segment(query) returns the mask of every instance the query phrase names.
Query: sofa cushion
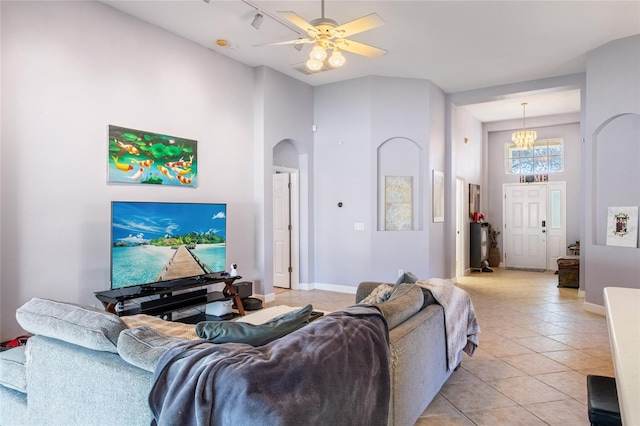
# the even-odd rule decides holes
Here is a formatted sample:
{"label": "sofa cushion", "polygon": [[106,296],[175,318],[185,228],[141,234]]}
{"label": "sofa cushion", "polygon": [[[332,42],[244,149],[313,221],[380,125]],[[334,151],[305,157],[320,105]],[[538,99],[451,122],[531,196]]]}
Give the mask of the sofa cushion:
{"label": "sofa cushion", "polygon": [[117,353],[117,343],[120,332],[127,328],[118,316],[95,308],[43,299],[34,298],[16,310],[16,318],[21,327],[28,332],[61,340],[95,350]]}
{"label": "sofa cushion", "polygon": [[201,322],[196,325],[196,333],[197,335],[214,343],[243,343],[255,346],[261,346],[286,335],[302,327],[308,323],[309,316],[313,309],[312,304],[274,318],[266,323],[257,325],[248,323],[223,321],[207,321]]}
{"label": "sofa cushion", "polygon": [[25,366],[26,362],[26,346],[22,345],[5,351],[0,352],[0,385],[12,389],[25,393],[26,393],[26,370]]}
{"label": "sofa cushion", "polygon": [[[160,318],[145,314],[138,314],[134,315],[121,317],[121,319],[126,325],[130,329],[141,327],[147,327],[154,330],[162,335],[179,338],[187,340],[194,340],[199,339],[195,332],[195,324],[190,324],[182,323],[178,321],[168,321]],[[118,341],[118,345],[120,345],[120,338]]]}
{"label": "sofa cushion", "polygon": [[148,371],[153,372],[161,356],[170,348],[185,341],[185,339],[177,337],[166,336],[151,328],[145,326],[136,328],[126,329],[121,332],[119,336],[117,348],[119,355],[126,361],[133,365]]}
{"label": "sofa cushion", "polygon": [[389,299],[395,288],[392,284],[380,284],[367,296],[358,303],[365,304],[374,304],[381,303]]}
{"label": "sofa cushion", "polygon": [[422,309],[424,298],[423,293],[420,287],[414,284],[408,283],[400,283],[392,296],[386,301],[377,305],[380,309],[387,322],[389,330],[393,329],[398,325],[402,323]]}

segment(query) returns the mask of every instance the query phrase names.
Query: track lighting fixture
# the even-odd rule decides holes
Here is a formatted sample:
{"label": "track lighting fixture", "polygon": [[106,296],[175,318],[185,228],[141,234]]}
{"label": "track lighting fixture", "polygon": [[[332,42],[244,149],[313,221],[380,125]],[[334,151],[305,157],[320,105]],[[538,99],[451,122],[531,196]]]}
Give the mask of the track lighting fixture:
{"label": "track lighting fixture", "polygon": [[254,17],[251,23],[251,24],[255,29],[259,29],[264,19],[264,16],[260,13],[258,12]]}

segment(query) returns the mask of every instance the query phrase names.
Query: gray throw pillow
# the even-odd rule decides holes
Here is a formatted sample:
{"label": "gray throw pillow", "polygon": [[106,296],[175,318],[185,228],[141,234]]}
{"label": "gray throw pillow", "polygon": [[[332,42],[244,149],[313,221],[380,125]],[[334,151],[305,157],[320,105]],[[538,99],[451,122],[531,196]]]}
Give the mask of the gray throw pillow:
{"label": "gray throw pillow", "polygon": [[255,346],[261,346],[286,335],[302,327],[308,323],[309,316],[313,309],[312,305],[308,305],[300,309],[278,316],[263,324],[256,325],[247,323],[228,321],[207,321],[201,322],[196,325],[196,334],[200,337],[208,340],[214,343],[243,343]]}
{"label": "gray throw pillow", "polygon": [[411,283],[400,283],[397,287],[392,296],[386,301],[377,305],[381,311],[387,322],[389,330],[394,328],[421,310],[423,303],[423,294],[419,286]]}
{"label": "gray throw pillow", "polygon": [[95,350],[117,353],[117,343],[120,332],[127,328],[120,318],[113,314],[90,307],[36,298],[34,298],[16,310],[16,319],[22,328],[31,333],[61,340]]}
{"label": "gray throw pillow", "polygon": [[415,283],[419,280],[417,276],[410,272],[404,272],[398,279],[395,284],[397,286],[402,283]]}
{"label": "gray throw pillow", "polygon": [[123,330],[120,334],[117,347],[119,355],[126,361],[133,365],[148,371],[153,372],[161,356],[170,348],[186,340],[180,338],[167,336],[147,327],[139,327]]}

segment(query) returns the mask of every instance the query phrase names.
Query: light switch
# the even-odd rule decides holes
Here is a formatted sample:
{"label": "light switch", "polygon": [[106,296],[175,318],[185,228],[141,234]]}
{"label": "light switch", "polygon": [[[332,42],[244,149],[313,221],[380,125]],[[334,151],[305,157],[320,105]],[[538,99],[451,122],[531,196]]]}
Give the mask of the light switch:
{"label": "light switch", "polygon": [[358,231],[363,231],[365,229],[364,224],[365,223],[360,223],[356,222],[354,226],[354,229]]}

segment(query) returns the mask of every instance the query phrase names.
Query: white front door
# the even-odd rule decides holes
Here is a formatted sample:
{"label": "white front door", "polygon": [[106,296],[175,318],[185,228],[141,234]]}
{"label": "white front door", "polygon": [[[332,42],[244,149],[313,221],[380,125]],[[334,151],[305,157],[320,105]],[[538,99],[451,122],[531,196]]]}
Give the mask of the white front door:
{"label": "white front door", "polygon": [[274,287],[291,288],[290,274],[291,258],[291,246],[290,205],[290,177],[289,173],[278,173],[273,175],[273,255]]}
{"label": "white front door", "polygon": [[530,269],[547,269],[547,184],[524,184],[522,185],[505,185],[504,228],[505,255],[504,259],[506,267]]}

